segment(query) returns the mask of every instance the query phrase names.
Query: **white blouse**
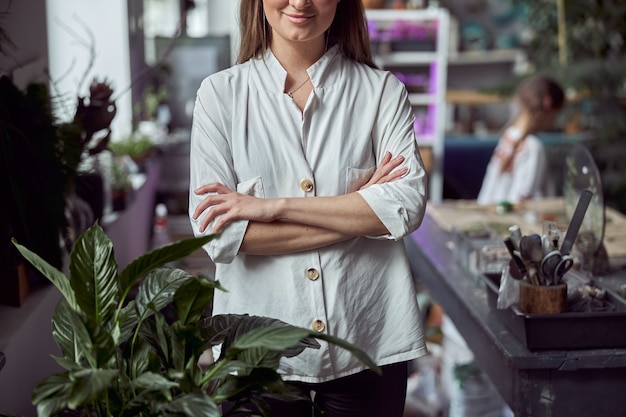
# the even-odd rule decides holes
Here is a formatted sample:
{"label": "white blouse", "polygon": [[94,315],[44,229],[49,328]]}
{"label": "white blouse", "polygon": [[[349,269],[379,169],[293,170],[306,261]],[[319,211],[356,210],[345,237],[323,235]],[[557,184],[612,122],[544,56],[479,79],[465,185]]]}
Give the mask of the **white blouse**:
{"label": "white blouse", "polygon": [[[198,90],[193,119],[190,162],[190,216],[203,197],[194,195],[193,190],[207,183],[220,182],[240,192],[261,198],[335,196],[357,191],[369,178],[387,150],[395,157],[402,154],[410,172],[400,180],[358,191],[390,232],[388,236],[360,237],[319,249],[289,255],[257,256],[238,253],[248,222],[240,221],[230,224],[205,249],[216,265],[216,277],[229,292],[216,291],[213,314],[242,313],[277,318],[294,325],[340,337],[362,348],[379,366],[412,359],[426,353],[412,275],[402,239],[421,224],[426,204],[425,173],[413,129],[413,115],[404,86],[388,72],[373,69],[346,59],[333,47],[307,71],[314,87],[302,112],[283,90],[287,73],[270,51],[261,59],[254,59],[207,77]],[[280,371],[285,380],[321,382],[353,374],[366,368],[346,350],[323,342],[321,349],[307,349],[300,355],[282,361]],[[198,221],[190,220],[198,237],[200,216]]]}
{"label": "white blouse", "polygon": [[516,203],[526,198],[538,198],[545,197],[549,192],[549,184],[545,149],[540,139],[534,135],[527,135],[523,142],[518,147],[512,160],[512,168],[502,173],[500,168],[501,162],[499,155],[510,151],[515,142],[520,140],[520,131],[514,128],[508,128],[498,142],[486,171],[477,200],[480,205],[495,204],[505,201]]}

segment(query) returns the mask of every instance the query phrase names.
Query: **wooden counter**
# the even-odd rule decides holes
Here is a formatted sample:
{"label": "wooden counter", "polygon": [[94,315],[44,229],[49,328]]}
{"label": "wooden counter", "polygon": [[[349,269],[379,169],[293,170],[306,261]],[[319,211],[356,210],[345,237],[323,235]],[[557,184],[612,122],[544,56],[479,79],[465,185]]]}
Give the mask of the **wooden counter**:
{"label": "wooden counter", "polygon": [[529,351],[504,325],[491,311],[488,305],[486,289],[474,278],[469,276],[455,261],[452,233],[446,228],[440,227],[431,213],[427,213],[422,226],[405,240],[411,266],[416,276],[428,289],[432,296],[444,309],[474,353],[476,361],[488,375],[517,417],[534,417],[557,416],[580,417],[598,416],[609,417],[625,416],[626,412],[623,396],[626,391],[626,349],[605,349],[561,351]]}

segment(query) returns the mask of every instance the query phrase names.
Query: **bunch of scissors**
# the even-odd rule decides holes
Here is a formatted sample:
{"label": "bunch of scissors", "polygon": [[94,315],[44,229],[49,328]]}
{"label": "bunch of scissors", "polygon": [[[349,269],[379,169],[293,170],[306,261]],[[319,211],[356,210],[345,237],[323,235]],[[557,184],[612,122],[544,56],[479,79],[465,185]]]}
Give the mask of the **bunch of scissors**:
{"label": "bunch of scissors", "polygon": [[559,246],[561,239],[561,233],[554,222],[544,222],[544,229],[545,233],[541,236],[536,234],[521,236],[518,226],[513,226],[509,229],[510,235],[503,240],[511,256],[511,260],[509,268],[512,277],[519,279],[526,279],[533,285],[559,285],[563,277],[574,265],[574,260],[570,254],[571,247],[564,245]]}
{"label": "bunch of scissors", "polygon": [[514,225],[509,228],[509,235],[503,240],[512,258],[509,270],[513,278],[520,279],[526,278],[533,285],[556,285],[560,284],[564,276],[574,265],[574,260],[570,254],[592,197],[592,192],[587,189],[581,191],[576,208],[561,244],[561,233],[555,222],[544,222],[542,237],[536,234],[522,236],[519,226]]}

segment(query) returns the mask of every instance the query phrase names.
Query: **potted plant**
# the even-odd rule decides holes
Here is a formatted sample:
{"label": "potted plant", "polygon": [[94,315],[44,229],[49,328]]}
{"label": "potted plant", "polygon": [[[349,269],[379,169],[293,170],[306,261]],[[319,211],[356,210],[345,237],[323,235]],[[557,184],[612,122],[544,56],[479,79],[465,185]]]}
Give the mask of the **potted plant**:
{"label": "potted plant", "polygon": [[130,171],[125,161],[127,157],[116,157],[112,160],[111,167],[111,191],[112,207],[114,211],[123,211],[126,207],[132,195],[133,188],[130,176]]}
{"label": "potted plant", "polygon": [[108,144],[108,148],[114,156],[119,157],[128,156],[137,164],[140,169],[145,170],[145,165],[153,151],[155,147],[153,140],[149,136],[135,131],[134,133],[123,139],[122,140],[112,141]]}
{"label": "potted plant", "polygon": [[[288,390],[276,370],[281,357],[296,355],[305,349],[318,347],[318,338],[348,349],[375,371],[380,371],[363,351],[335,337],[292,326],[270,318],[241,315],[209,315],[214,289],[223,290],[220,283],[188,274],[183,270],[161,266],[188,255],[213,239],[215,235],[179,241],[142,255],[118,273],[113,245],[99,225],[94,224],[77,239],[70,256],[69,278],[24,246],[14,242],[19,252],[56,286],[63,296],[52,316],[52,333],[64,356],[55,358],[65,371],[45,378],[36,388],[32,398],[40,417],[47,417],[74,410],[84,416],[219,416],[219,404],[226,400],[236,401],[246,399],[259,404],[263,413],[263,399],[272,396],[291,398],[299,393]],[[208,348],[222,342],[222,356],[206,367],[198,367],[199,356]]]}

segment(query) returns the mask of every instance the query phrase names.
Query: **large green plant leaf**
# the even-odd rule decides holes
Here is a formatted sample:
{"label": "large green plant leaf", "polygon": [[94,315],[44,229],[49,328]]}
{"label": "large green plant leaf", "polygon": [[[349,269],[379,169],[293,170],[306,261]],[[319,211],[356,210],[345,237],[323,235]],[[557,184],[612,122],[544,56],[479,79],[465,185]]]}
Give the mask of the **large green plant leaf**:
{"label": "large green plant leaf", "polygon": [[[120,331],[122,340],[127,340],[134,334],[131,344],[136,343],[138,330],[141,328],[143,322],[155,313],[171,303],[175,292],[183,283],[193,277],[185,271],[179,269],[165,268],[159,268],[150,272],[140,284],[135,299],[122,309],[119,321],[121,325]],[[146,337],[168,343],[163,333],[164,329],[157,327],[157,331],[148,333]],[[170,352],[168,347],[164,352]],[[169,358],[169,353],[164,358]],[[158,346],[159,342],[154,345]]]}
{"label": "large green plant leaf", "polygon": [[172,302],[174,294],[183,283],[194,277],[183,270],[168,268],[159,268],[150,272],[141,283],[138,289],[138,292],[135,298],[135,309],[139,318],[140,322],[155,311],[159,311]]}
{"label": "large green plant leaf", "polygon": [[116,346],[109,331],[105,329],[98,323],[88,322],[84,315],[67,307],[66,302],[60,302],[55,309],[53,317],[53,335],[55,340],[66,356],[78,362],[84,357],[93,368],[104,366],[114,355],[116,350]]}
{"label": "large green plant leaf", "polygon": [[117,264],[114,257],[113,245],[100,226],[96,223],[79,236],[73,248],[70,259],[70,282],[76,296],[77,302],[89,320],[99,323],[103,326],[113,327],[108,321],[113,317],[118,305]]}
{"label": "large green plant leaf", "polygon": [[188,384],[189,387],[201,385],[202,375],[201,369],[198,365],[198,361],[204,352],[206,347],[195,324],[188,324],[186,325],[179,321],[170,326],[175,338],[172,344],[172,355],[175,368],[185,370],[180,384]]}
{"label": "large green plant leaf", "polygon": [[[267,327],[291,327],[286,323],[277,319],[257,316],[229,314],[227,315],[215,315],[204,319],[199,322],[199,326],[201,333],[208,345],[215,345],[223,343],[223,351],[230,346],[238,339],[247,333],[255,329]],[[301,338],[290,347],[284,347],[285,342],[278,339],[279,335],[277,335],[277,342],[282,343],[276,350],[282,350],[286,356],[293,356],[301,352],[304,347],[319,348],[319,343],[312,338]],[[290,337],[290,342],[294,339]],[[259,345],[258,347],[268,347]]]}
{"label": "large green plant leaf", "polygon": [[154,354],[159,357],[161,366],[167,369],[172,366],[172,343],[174,343],[172,332],[163,315],[159,314],[155,314],[154,317],[143,322],[140,335],[142,340],[151,347]]}
{"label": "large green plant leaf", "polygon": [[74,355],[80,359],[84,357],[91,366],[97,366],[97,362],[92,347],[90,332],[83,319],[82,313],[68,308],[64,308],[63,304],[59,304],[55,311],[56,318],[60,318],[58,325],[63,327],[56,328],[60,333],[53,333],[57,344],[64,342],[72,343],[74,346]]}
{"label": "large green plant leaf", "polygon": [[33,404],[37,406],[37,413],[38,417],[49,417],[66,408],[69,401],[69,398],[72,387],[72,382],[69,377],[68,373],[50,375],[39,383],[33,392],[31,399]]}
{"label": "large green plant leaf", "polygon": [[53,375],[46,378],[36,387],[33,393],[32,400],[37,407],[38,417],[49,417],[66,408],[74,409],[87,406],[103,392],[107,389],[118,374],[117,370],[95,369],[88,369],[86,368],[78,371]]}
{"label": "large green plant leaf", "polygon": [[[380,369],[362,349],[342,339],[321,333],[314,332],[304,328],[294,327],[276,319],[243,315],[217,315],[200,321],[201,332],[210,345],[223,343],[222,356],[226,355],[224,351],[232,347],[231,355],[240,355],[245,351],[247,361],[262,363],[262,356],[268,354],[267,349],[281,352],[282,355],[287,357],[297,355],[305,348],[319,348],[319,343],[313,339],[323,340],[348,350],[366,365],[375,372],[380,373]],[[265,360],[272,359],[266,356]]]}
{"label": "large green plant leaf", "polygon": [[15,246],[23,257],[48,279],[61,293],[70,306],[74,309],[76,309],[77,305],[73,289],[71,288],[68,278],[60,271],[51,265],[38,255],[22,245],[20,245],[14,238],[12,241]]}
{"label": "large green plant leaf", "polygon": [[243,361],[237,360],[225,360],[227,359],[212,363],[208,366],[205,372],[205,377],[207,381],[219,380],[233,374],[243,373],[247,374],[252,369],[252,365]]}
{"label": "large green plant leaf", "polygon": [[[277,368],[281,357],[290,357],[299,354],[306,348],[319,348],[319,343],[313,338],[307,336],[309,331],[291,326],[277,319],[245,315],[217,315],[200,321],[200,329],[202,335],[209,345],[222,344],[221,354],[219,360],[231,360],[235,359],[243,361],[257,367]],[[244,343],[240,346],[235,344],[242,338]],[[258,333],[263,329],[271,329],[268,331]]]}
{"label": "large green plant leaf", "polygon": [[283,351],[287,351],[295,345],[302,344],[301,348],[312,347],[319,348],[319,345],[309,338],[314,336],[306,329],[285,324],[283,325],[273,325],[255,328],[250,330],[243,334],[239,335],[230,347],[234,349],[244,350],[254,348],[265,348]]}
{"label": "large green plant leaf", "polygon": [[184,258],[199,249],[204,245],[214,239],[218,235],[212,234],[206,236],[182,240],[156,249],[141,256],[132,261],[120,274],[120,290],[123,298],[137,280],[145,275],[152,270],[163,266],[171,262]]}
{"label": "large green plant leaf", "polygon": [[[59,302],[55,308],[52,319],[52,334],[56,343],[60,348],[64,356],[76,363],[80,362],[84,352],[79,348],[79,343],[77,340],[77,334],[74,330],[73,325],[73,321],[74,317],[77,313],[69,307],[69,305],[65,299],[59,301]],[[85,337],[87,337],[87,333],[85,333]]]}
{"label": "large green plant leaf", "polygon": [[144,372],[139,376],[133,380],[132,379],[131,388],[134,390],[140,390],[160,392],[165,393],[169,392],[170,389],[178,387],[177,383],[170,380],[163,376],[163,375],[152,372]]}
{"label": "large green plant leaf", "polygon": [[129,377],[136,378],[140,378],[145,372],[154,371],[162,371],[161,367],[161,363],[159,360],[153,367],[151,359],[153,355],[150,343],[144,338],[139,338],[132,346],[132,356],[130,356],[130,349],[126,349],[124,353],[129,353],[124,358],[128,357],[126,363],[126,367],[125,371]]}
{"label": "large green plant leaf", "polygon": [[241,405],[240,400],[246,407],[250,403],[255,404],[258,410],[262,410],[261,415],[266,416],[271,416],[268,406],[265,402],[266,399],[272,399],[285,401],[304,400],[311,401],[309,396],[302,391],[285,383],[280,376],[275,370],[267,368],[255,368],[248,375],[238,376],[231,375],[219,386],[214,395],[216,402],[220,403],[226,400],[235,403],[235,408]]}
{"label": "large green plant leaf", "polygon": [[119,342],[126,342],[134,333],[134,331],[139,322],[139,319],[136,313],[135,306],[135,300],[130,300],[121,310],[118,320],[119,330]]}
{"label": "large green plant leaf", "polygon": [[309,338],[309,331],[305,329],[286,325],[271,325],[269,326],[256,328],[238,336],[230,346],[224,346],[227,358],[236,358],[252,364],[258,367],[264,367],[274,369],[278,368],[281,357],[285,356],[290,357],[298,355],[307,347],[314,347],[318,348],[320,346],[313,339]]}
{"label": "large green plant leaf", "polygon": [[382,371],[371,359],[363,350],[356,346],[340,338],[331,335],[319,333],[310,332],[310,336],[327,342],[340,347],[348,351],[356,357],[373,371],[382,376]]}
{"label": "large green plant leaf", "polygon": [[127,379],[123,380],[121,390],[127,393],[124,398],[128,400],[117,411],[115,415],[132,417],[137,416],[151,416],[158,415],[156,410],[161,403],[168,403],[174,398],[173,391],[178,391],[178,384],[170,380],[163,375],[154,372],[146,371],[136,378],[132,380]]}
{"label": "large green plant leaf", "polygon": [[203,278],[195,278],[187,281],[176,291],[173,302],[177,317],[182,323],[186,324],[195,323],[212,304],[215,289],[223,289],[218,282],[213,281]]}
{"label": "large green plant leaf", "polygon": [[73,382],[68,405],[69,408],[74,409],[80,406],[84,406],[101,397],[100,394],[107,391],[111,384],[119,374],[119,371],[115,369],[95,369],[87,368],[79,371],[70,373],[70,378]]}
{"label": "large green plant leaf", "polygon": [[90,341],[96,366],[99,367],[105,367],[114,356],[117,348],[116,344],[109,330],[98,323],[91,323],[88,327],[90,334]]}

